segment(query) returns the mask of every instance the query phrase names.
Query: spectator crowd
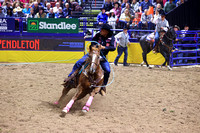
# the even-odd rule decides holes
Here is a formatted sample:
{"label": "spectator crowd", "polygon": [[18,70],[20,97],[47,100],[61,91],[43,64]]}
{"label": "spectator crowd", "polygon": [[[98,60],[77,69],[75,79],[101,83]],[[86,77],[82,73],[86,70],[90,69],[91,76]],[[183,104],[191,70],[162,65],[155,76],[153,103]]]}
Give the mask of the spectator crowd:
{"label": "spectator crowd", "polygon": [[[125,25],[129,28],[136,29],[146,29],[151,30],[155,29],[155,23],[157,19],[161,17],[161,14],[169,12],[176,7],[184,3],[184,0],[127,0],[105,0],[100,12],[97,16],[97,26],[101,26],[102,24],[107,23],[111,25],[113,29],[119,28],[123,28]],[[0,17],[13,17],[36,18],[72,18],[72,11],[84,11],[84,4],[90,0],[4,0],[0,0]]]}
{"label": "spectator crowd", "polygon": [[71,16],[71,11],[82,11],[82,4],[81,0],[75,1],[77,0],[60,0],[56,1],[52,0],[2,0],[4,1],[0,1],[0,17],[15,17],[34,18],[70,18]]}
{"label": "spectator crowd", "polygon": [[[139,30],[143,29],[154,30],[156,26],[156,21],[161,18],[162,15],[167,13],[184,3],[187,0],[105,0],[101,8],[100,7],[101,12],[97,15],[95,27],[100,27],[102,24],[107,23],[112,26],[113,29],[122,29],[126,26],[129,29],[139,29]],[[3,18],[19,17],[26,18],[73,18],[72,12],[75,11],[80,11],[80,12],[84,11],[84,7],[85,3],[89,2],[89,0],[0,0],[0,17]]]}
{"label": "spectator crowd", "polygon": [[110,24],[113,28],[113,29],[118,28],[123,28],[124,26],[128,26],[128,28],[135,29],[143,29],[154,30],[155,28],[155,23],[157,19],[161,18],[161,15],[169,13],[170,11],[184,3],[184,0],[105,0],[100,12],[97,17],[97,25],[100,26],[104,23],[106,23]]}

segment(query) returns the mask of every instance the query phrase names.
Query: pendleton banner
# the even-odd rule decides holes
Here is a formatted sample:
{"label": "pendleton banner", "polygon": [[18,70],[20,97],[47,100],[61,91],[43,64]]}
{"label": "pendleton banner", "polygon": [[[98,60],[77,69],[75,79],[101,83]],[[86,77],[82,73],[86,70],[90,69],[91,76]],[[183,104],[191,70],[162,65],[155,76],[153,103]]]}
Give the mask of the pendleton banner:
{"label": "pendleton banner", "polygon": [[56,18],[28,18],[27,23],[27,32],[36,33],[78,33],[79,31],[79,20],[75,18],[70,19],[62,18],[54,19]]}
{"label": "pendleton banner", "polygon": [[21,37],[19,38],[0,38],[0,50],[23,50],[40,51],[84,51],[84,39],[82,38],[75,39],[71,39],[63,38],[65,39],[45,38],[37,38],[33,39]]}

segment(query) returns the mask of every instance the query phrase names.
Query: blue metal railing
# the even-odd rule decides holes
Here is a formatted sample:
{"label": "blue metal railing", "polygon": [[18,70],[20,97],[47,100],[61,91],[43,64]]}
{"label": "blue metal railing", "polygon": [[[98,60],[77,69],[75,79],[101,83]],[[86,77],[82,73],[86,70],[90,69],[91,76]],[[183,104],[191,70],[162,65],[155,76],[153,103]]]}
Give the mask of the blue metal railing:
{"label": "blue metal railing", "polygon": [[177,34],[177,39],[179,40],[176,45],[175,43],[174,46],[177,50],[173,52],[172,53],[171,57],[170,64],[172,67],[175,66],[179,66],[196,65],[200,65],[200,37],[197,36],[199,36],[198,33],[200,33],[200,31],[186,31],[188,32],[182,31],[178,31]]}

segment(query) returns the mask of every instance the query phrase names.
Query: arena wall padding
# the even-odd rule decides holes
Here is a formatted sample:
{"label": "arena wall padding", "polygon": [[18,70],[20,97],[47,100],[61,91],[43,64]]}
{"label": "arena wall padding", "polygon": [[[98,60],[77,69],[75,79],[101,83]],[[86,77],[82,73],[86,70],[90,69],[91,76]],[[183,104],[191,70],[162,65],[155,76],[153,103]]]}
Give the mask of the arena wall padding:
{"label": "arena wall padding", "polygon": [[0,53],[0,62],[47,62],[64,63],[74,63],[84,55],[84,52],[77,52],[53,51],[13,51],[1,50]]}
{"label": "arena wall padding", "polygon": [[[79,52],[51,51],[28,51],[20,50],[22,51],[8,50],[1,50],[0,53],[0,62],[46,62],[65,63],[74,63],[84,55],[84,52]],[[142,50],[139,43],[131,43],[129,47],[128,45],[128,63],[134,63],[138,64],[142,63]],[[147,59],[149,63],[149,64],[160,65],[164,62],[164,58],[163,57],[160,53],[154,54],[151,52],[147,55]],[[115,52],[110,52],[107,57],[107,58],[109,62],[113,62],[117,55],[117,50],[113,51]],[[124,56],[123,53],[119,60],[119,63],[122,63],[123,61]],[[85,43],[87,46],[87,48],[90,44],[90,42],[86,41]]]}
{"label": "arena wall padding", "polygon": [[[139,43],[131,43],[129,47],[128,45],[128,61],[126,62],[131,63],[139,64],[143,62],[142,55],[142,51],[141,47]],[[152,52],[150,52],[147,56],[147,60],[149,64],[158,65],[162,65],[160,64],[164,63],[164,57],[159,53],[155,54]],[[111,52],[109,52],[108,56],[107,54],[107,58],[109,62],[114,62],[115,59],[117,55],[117,48],[115,51]],[[123,63],[124,55],[123,53],[119,60],[119,63]],[[87,50],[85,51],[88,51],[88,48],[90,44],[88,41],[85,42]]]}

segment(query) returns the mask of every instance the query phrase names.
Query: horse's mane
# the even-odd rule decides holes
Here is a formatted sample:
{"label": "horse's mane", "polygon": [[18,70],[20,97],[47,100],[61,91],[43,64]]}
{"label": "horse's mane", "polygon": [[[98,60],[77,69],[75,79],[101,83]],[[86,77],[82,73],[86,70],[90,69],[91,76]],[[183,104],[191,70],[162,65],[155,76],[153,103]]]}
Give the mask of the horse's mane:
{"label": "horse's mane", "polygon": [[170,34],[171,31],[172,33],[173,27],[170,26],[168,29],[168,30],[163,37],[163,41],[164,41],[166,45],[171,46],[173,45],[172,42],[173,37],[168,35]]}

